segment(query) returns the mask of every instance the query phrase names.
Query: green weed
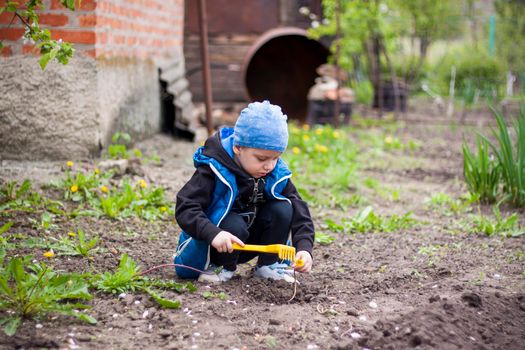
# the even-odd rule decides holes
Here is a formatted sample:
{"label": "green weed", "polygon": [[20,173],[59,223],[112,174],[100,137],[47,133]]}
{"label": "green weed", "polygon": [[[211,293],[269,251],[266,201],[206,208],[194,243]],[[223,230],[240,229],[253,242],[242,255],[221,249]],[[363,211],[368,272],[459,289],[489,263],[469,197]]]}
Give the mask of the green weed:
{"label": "green weed", "polygon": [[40,205],[42,202],[41,196],[36,192],[32,191],[32,181],[25,179],[20,186],[16,181],[8,181],[0,186],[0,212],[11,210],[29,211],[30,212],[34,211],[35,207]]}
{"label": "green weed", "polygon": [[134,187],[130,184],[128,179],[124,179],[121,187],[110,190],[106,193],[99,196],[99,201],[93,201],[92,205],[110,218],[123,218],[131,216],[137,216],[147,220],[154,220],[162,218],[167,214],[172,215],[173,211],[165,198],[163,187],[153,187],[149,188],[145,181],[140,179]]}
{"label": "green weed", "polygon": [[372,206],[367,206],[353,217],[349,219],[342,219],[342,223],[338,224],[331,220],[326,220],[325,223],[329,229],[335,232],[355,233],[376,232],[393,232],[412,227],[416,224],[416,220],[412,218],[412,214],[408,212],[403,215],[399,216],[395,214],[388,217],[384,217],[379,215],[374,212]]}
{"label": "green weed", "polygon": [[328,245],[332,243],[335,239],[334,237],[324,233],[320,232],[316,232],[315,235],[315,242],[322,245]]}
{"label": "green weed", "polygon": [[[464,175],[470,192],[489,202],[499,200],[498,205],[507,201],[518,207],[525,207],[525,106],[521,106],[520,116],[512,121],[512,128],[508,127],[502,114],[492,107],[497,124],[497,129],[491,128],[492,133],[497,142],[493,142],[479,133],[477,138],[478,148],[478,154],[474,155],[467,146],[463,143],[464,165]],[[495,159],[489,153],[489,147],[492,151]]]}
{"label": "green weed", "polygon": [[195,287],[190,283],[184,284],[180,284],[173,281],[169,281],[151,280],[141,275],[139,266],[126,254],[122,254],[119,265],[117,269],[114,273],[108,272],[93,277],[92,285],[98,290],[107,293],[117,294],[137,291],[141,291],[150,295],[160,306],[168,308],[179,308],[181,304],[180,301],[167,299],[161,296],[154,288],[166,289],[173,290],[177,292],[190,291],[195,291]]}
{"label": "green weed", "polygon": [[95,170],[95,171],[88,173],[83,172],[82,170],[72,171],[71,167],[66,168],[66,178],[58,183],[51,183],[50,185],[64,190],[64,199],[76,202],[89,201],[96,197],[96,193],[101,190],[103,182],[102,181],[103,177],[108,177],[112,174],[104,174],[102,177],[99,172]]}
{"label": "green weed", "polygon": [[129,150],[128,147],[132,142],[131,136],[127,133],[121,132],[117,132],[112,135],[112,143],[108,146],[107,153],[107,158],[112,159],[128,159],[133,156],[137,158],[142,158],[143,156],[142,152],[138,149]]}
{"label": "green weed", "polygon": [[202,293],[202,295],[205,299],[216,298],[220,299],[221,300],[226,300],[228,299],[228,295],[226,293],[222,292],[216,293],[208,291],[206,291]]}
{"label": "green weed", "polygon": [[43,263],[39,264],[29,263],[30,257],[20,258],[16,257],[4,264],[2,260],[0,271],[0,310],[7,312],[0,320],[0,325],[4,326],[4,332],[9,336],[14,335],[25,318],[42,317],[50,313],[56,313],[75,317],[92,324],[97,323],[94,318],[77,310],[89,308],[77,300],[90,300],[91,296],[88,291],[88,285],[80,275],[72,273],[57,273]]}
{"label": "green weed", "polygon": [[506,237],[516,237],[525,234],[525,228],[519,225],[519,217],[517,213],[511,215],[503,218],[500,212],[496,207],[494,210],[495,219],[480,214],[471,216],[470,221],[467,225],[467,232],[478,234],[480,233],[490,237],[494,235],[500,235]]}
{"label": "green weed", "polygon": [[64,255],[79,255],[90,258],[91,254],[96,252],[100,250],[100,247],[96,247],[99,240],[99,236],[89,239],[88,239],[82,229],[78,229],[76,233],[72,232],[68,233],[68,237],[61,240],[63,244],[64,249],[59,248],[56,250],[61,250]]}
{"label": "green weed", "polygon": [[446,193],[442,192],[431,194],[431,197],[426,199],[424,203],[431,208],[440,210],[442,214],[447,216],[456,215],[471,211],[471,205],[479,200],[478,195],[472,194],[462,195],[458,200],[452,197]]}
{"label": "green weed", "polygon": [[480,200],[490,203],[495,202],[499,189],[499,184],[501,171],[497,161],[489,155],[489,142],[478,135],[477,140],[478,151],[477,155],[473,154],[465,141],[462,146],[463,152],[463,174],[468,187],[469,192],[479,196]]}
{"label": "green weed", "polygon": [[45,231],[56,230],[57,226],[54,222],[55,215],[46,211],[41,214],[41,216],[40,220],[37,220],[33,218],[29,218],[28,220],[33,224],[33,226],[36,230]]}
{"label": "green weed", "polygon": [[498,125],[498,130],[491,130],[498,143],[498,147],[484,136],[484,138],[489,144],[498,159],[502,175],[504,196],[499,202],[509,201],[516,206],[521,207],[525,206],[525,105],[521,107],[521,112],[517,119],[513,120],[513,124],[515,140],[513,141],[509,130],[501,113],[497,110],[493,109]]}

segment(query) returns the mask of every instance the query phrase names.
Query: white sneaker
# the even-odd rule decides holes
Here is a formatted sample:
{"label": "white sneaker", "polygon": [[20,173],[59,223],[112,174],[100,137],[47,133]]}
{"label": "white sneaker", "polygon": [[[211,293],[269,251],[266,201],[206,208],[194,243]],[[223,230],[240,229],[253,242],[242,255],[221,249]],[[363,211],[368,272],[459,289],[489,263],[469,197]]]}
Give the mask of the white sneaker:
{"label": "white sneaker", "polygon": [[210,264],[208,268],[206,269],[205,273],[201,273],[199,276],[198,281],[203,282],[220,283],[229,281],[234,275],[235,271],[230,271],[223,268],[217,272],[218,268],[216,265]]}
{"label": "white sneaker", "polygon": [[293,276],[293,269],[291,269],[289,265],[285,264],[280,264],[277,262],[270,265],[256,266],[254,274],[255,278],[256,277],[275,280],[283,280],[287,282],[292,283],[296,282]]}

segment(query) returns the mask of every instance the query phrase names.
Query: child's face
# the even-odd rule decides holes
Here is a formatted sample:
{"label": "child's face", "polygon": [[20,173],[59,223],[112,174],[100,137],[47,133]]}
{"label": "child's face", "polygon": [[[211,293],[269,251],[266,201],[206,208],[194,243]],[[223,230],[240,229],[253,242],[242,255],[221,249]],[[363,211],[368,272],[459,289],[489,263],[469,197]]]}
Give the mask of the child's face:
{"label": "child's face", "polygon": [[245,147],[235,146],[233,148],[236,158],[244,170],[250,175],[255,178],[260,178],[265,176],[273,170],[281,153],[276,151]]}

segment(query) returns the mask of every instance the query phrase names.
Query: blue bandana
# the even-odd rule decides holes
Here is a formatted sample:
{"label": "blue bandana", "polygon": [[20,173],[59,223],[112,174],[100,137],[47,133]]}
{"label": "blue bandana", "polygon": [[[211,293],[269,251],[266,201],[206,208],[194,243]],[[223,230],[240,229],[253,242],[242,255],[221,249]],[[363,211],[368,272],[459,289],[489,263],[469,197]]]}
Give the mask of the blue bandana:
{"label": "blue bandana", "polygon": [[234,144],[239,146],[284,152],[287,146],[288,139],[287,116],[283,114],[280,107],[272,104],[268,101],[250,103],[247,107],[242,110],[234,128]]}

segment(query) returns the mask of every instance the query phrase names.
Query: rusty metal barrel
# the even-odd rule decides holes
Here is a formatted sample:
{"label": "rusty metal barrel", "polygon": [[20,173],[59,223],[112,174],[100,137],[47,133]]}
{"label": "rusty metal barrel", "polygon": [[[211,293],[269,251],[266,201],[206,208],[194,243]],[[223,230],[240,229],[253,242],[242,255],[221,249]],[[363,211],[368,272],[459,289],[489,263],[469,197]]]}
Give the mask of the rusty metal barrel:
{"label": "rusty metal barrel", "polygon": [[329,50],[318,41],[308,38],[305,30],[293,27],[282,27],[270,30],[261,35],[251,47],[244,60],[243,67],[243,79],[248,100],[253,101],[267,100],[282,107],[283,111],[289,118],[303,122],[307,114],[307,95],[310,88],[314,83],[317,76],[316,68],[327,61]]}

